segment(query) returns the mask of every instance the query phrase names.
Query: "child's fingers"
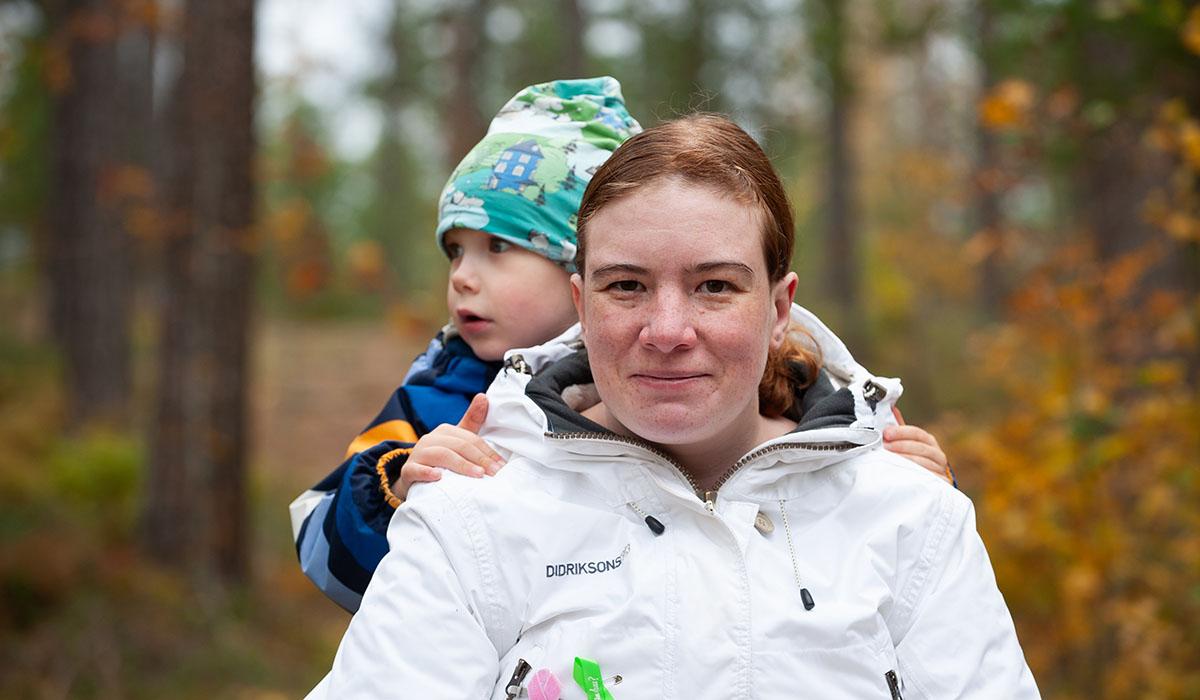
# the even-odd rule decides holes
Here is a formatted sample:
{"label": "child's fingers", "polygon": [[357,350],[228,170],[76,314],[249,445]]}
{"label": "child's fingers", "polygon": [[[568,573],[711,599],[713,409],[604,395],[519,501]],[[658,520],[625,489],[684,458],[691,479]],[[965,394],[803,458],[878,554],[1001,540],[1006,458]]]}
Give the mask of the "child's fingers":
{"label": "child's fingers", "polygon": [[440,447],[452,450],[465,459],[479,466],[489,474],[495,474],[506,462],[487,442],[474,433],[458,426],[444,424],[439,426],[432,432],[421,438],[414,452],[419,461],[426,461],[439,466],[438,462],[426,458],[428,451],[434,447]]}
{"label": "child's fingers", "polygon": [[487,469],[482,465],[463,455],[464,445],[460,443],[452,447],[439,445],[431,447],[422,454],[419,463],[431,466],[444,468],[465,476],[480,477],[487,473]]}
{"label": "child's fingers", "polygon": [[896,441],[885,444],[885,448],[918,464],[942,478],[948,482],[953,484],[945,459],[945,455],[939,450],[924,443],[912,441]]}
{"label": "child's fingers", "polygon": [[420,464],[407,463],[402,467],[400,477],[392,486],[393,492],[402,500],[406,499],[408,491],[412,484],[420,482],[430,482],[439,480],[441,476],[441,469]]}
{"label": "child's fingers", "polygon": [[488,411],[488,403],[485,394],[476,394],[473,398],[468,408],[463,417],[458,424],[459,427],[472,433],[477,433],[482,426],[486,418]]}
{"label": "child's fingers", "polygon": [[890,441],[885,444],[885,449],[910,458],[919,456],[928,459],[933,462],[940,462],[944,456],[940,450],[926,443],[909,440],[898,440],[896,441]]}
{"label": "child's fingers", "polygon": [[952,483],[951,479],[945,468],[926,458],[917,456],[906,455],[908,459],[916,463],[947,482]]}
{"label": "child's fingers", "polygon": [[884,430],[884,437],[885,441],[911,440],[937,446],[937,439],[927,431],[915,425],[901,425],[899,426],[890,426]]}

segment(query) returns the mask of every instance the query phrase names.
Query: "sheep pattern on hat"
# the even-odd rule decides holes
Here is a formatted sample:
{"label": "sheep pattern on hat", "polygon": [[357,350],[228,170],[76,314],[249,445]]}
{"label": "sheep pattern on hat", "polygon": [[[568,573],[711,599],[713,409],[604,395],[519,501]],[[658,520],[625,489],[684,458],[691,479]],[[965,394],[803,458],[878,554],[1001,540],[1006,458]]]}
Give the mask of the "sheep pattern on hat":
{"label": "sheep pattern on hat", "polygon": [[439,200],[437,241],[444,250],[444,233],[456,227],[483,231],[544,256],[572,271],[576,248],[576,216],[585,187],[597,169],[622,142],[642,130],[626,109],[618,81],[610,77],[553,81],[527,87],[510,99],[493,119],[484,138],[467,154],[451,175]]}

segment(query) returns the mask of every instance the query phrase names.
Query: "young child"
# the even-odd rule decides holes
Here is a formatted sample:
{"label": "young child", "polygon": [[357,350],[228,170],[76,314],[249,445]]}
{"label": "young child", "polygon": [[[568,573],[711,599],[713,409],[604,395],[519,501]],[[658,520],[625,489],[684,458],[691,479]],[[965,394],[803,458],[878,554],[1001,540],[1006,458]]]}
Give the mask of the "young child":
{"label": "young child", "polygon": [[[593,172],[621,142],[642,129],[626,110],[617,80],[606,78],[554,81],[524,88],[499,111],[484,137],[454,170],[439,200],[437,238],[452,267],[446,298],[452,319],[417,360],[381,412],[350,445],[344,463],[290,506],[301,568],[330,598],[354,612],[376,566],[387,550],[386,528],[399,499],[391,488],[420,437],[445,423],[451,428],[463,418],[473,397],[484,392],[496,374],[506,349],[536,345],[558,335],[576,322],[568,284],[575,254],[574,218],[584,189]],[[459,449],[497,469],[499,459],[477,438]],[[473,472],[461,462],[452,462],[444,447],[425,444],[433,452],[427,460]],[[481,423],[486,410],[481,398],[462,430]],[[487,455],[470,451],[473,443],[485,447]],[[416,472],[417,480],[437,477]]]}
{"label": "young child", "polygon": [[[568,285],[575,255],[575,215],[590,177],[619,144],[642,129],[627,111],[616,79],[606,77],[541,83],[522,90],[500,110],[483,138],[455,169],[440,197],[436,238],[451,262],[447,299],[451,321],[414,362],[403,383],[368,427],[352,442],[342,465],[290,505],[294,534],[302,570],[328,596],[350,612],[356,611],[373,572],[388,549],[386,530],[392,514],[413,482],[437,480],[443,467],[474,477],[495,474],[504,460],[475,435],[488,410],[482,394],[494,378],[508,349],[535,346],[556,337],[577,321]],[[914,426],[896,426],[884,435],[887,447],[940,474],[948,473],[945,457],[933,436]]]}

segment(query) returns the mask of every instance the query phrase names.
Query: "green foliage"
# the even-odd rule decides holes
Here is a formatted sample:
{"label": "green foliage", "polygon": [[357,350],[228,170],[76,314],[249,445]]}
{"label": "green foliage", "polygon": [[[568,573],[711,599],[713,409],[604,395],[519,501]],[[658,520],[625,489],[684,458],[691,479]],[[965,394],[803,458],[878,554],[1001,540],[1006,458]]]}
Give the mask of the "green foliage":
{"label": "green foliage", "polygon": [[40,33],[19,38],[19,61],[13,69],[13,85],[9,94],[0,102],[0,236],[8,225],[30,229],[41,219],[47,195],[49,161],[48,154],[48,137],[50,121],[50,97],[41,75],[44,69],[45,37]]}
{"label": "green foliage", "polygon": [[[318,594],[297,570],[293,553],[275,536],[267,538],[273,546],[257,556],[255,585],[245,590],[224,592],[190,587],[181,576],[163,571],[138,555],[133,519],[140,500],[143,454],[138,442],[126,435],[98,432],[74,437],[63,437],[56,363],[46,349],[0,332],[0,506],[0,661],[5,697],[252,698],[299,696],[314,685],[328,664],[346,618]],[[256,494],[258,529],[272,533],[286,529],[286,499],[294,487],[289,483],[285,493],[274,487]],[[303,634],[297,632],[300,617],[308,620]]]}

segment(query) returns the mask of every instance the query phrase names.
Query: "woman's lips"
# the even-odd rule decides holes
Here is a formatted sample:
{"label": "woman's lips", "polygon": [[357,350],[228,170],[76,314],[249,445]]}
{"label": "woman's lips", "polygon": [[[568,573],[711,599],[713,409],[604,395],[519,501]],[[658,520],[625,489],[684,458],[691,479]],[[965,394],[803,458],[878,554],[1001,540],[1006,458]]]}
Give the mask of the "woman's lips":
{"label": "woman's lips", "polygon": [[632,374],[633,380],[639,384],[649,388],[668,389],[675,389],[688,388],[709,375],[701,373],[653,372],[645,372]]}

